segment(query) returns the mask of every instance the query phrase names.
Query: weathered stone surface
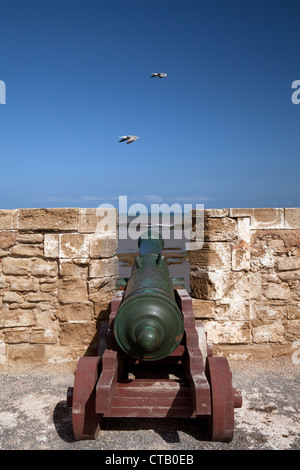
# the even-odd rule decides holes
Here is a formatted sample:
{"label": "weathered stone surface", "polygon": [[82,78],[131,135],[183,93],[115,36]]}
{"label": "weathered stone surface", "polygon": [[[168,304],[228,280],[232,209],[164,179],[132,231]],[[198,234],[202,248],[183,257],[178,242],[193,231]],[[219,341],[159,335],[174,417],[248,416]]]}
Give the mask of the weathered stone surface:
{"label": "weathered stone surface", "polygon": [[211,243],[205,242],[202,249],[190,251],[189,256],[189,261],[191,266],[196,266],[197,268],[211,270],[216,270],[231,271],[231,248],[229,242],[217,242]]}
{"label": "weathered stone surface", "polygon": [[215,316],[215,302],[211,301],[196,299],[192,299],[193,305],[193,312],[195,316],[195,318],[200,319],[214,318]]}
{"label": "weathered stone surface", "polygon": [[0,230],[13,230],[17,228],[17,222],[16,224],[18,211],[19,210],[15,209],[13,210],[0,210]]}
{"label": "weathered stone surface", "polygon": [[44,344],[54,344],[58,342],[58,330],[57,330],[53,328],[32,328],[30,340],[31,343]]}
{"label": "weathered stone surface", "polygon": [[111,232],[115,233],[117,230],[117,225],[118,217],[117,210],[112,208],[104,210],[100,208],[89,208],[85,209],[79,209],[79,214],[78,233],[98,233],[102,234],[106,232],[110,233]]}
{"label": "weathered stone surface", "polygon": [[10,328],[12,329],[8,329],[4,330],[4,332],[5,342],[9,344],[20,343],[29,343],[30,341],[30,329],[28,328]]}
{"label": "weathered stone surface", "polygon": [[18,215],[17,228],[20,230],[28,230],[37,231],[41,230],[64,231],[77,230],[78,226],[78,208],[56,208],[48,209],[18,209]]}
{"label": "weathered stone surface", "polygon": [[22,364],[44,362],[45,358],[45,352],[44,345],[38,344],[20,344],[16,345],[12,344],[7,346],[7,353],[8,363],[24,363]]}
{"label": "weathered stone surface", "polygon": [[59,258],[66,258],[70,259],[75,258],[89,258],[89,240],[87,236],[82,234],[61,234],[59,238]]}
{"label": "weathered stone surface", "polygon": [[237,321],[206,321],[205,324],[205,329],[207,333],[207,341],[213,343],[222,344],[246,343],[250,342],[250,327],[249,322]]}
{"label": "weathered stone surface", "polygon": [[103,234],[92,234],[90,238],[90,258],[107,258],[116,256],[118,242],[116,234],[113,234],[109,237],[104,237]]}
{"label": "weathered stone surface", "polygon": [[10,248],[10,252],[12,255],[23,256],[34,257],[43,255],[43,249],[42,247],[38,245],[24,244],[16,244]]}
{"label": "weathered stone surface", "polygon": [[88,274],[88,260],[78,260],[60,259],[59,268],[59,272],[61,276],[75,277],[78,278],[86,279]]}
{"label": "weathered stone surface", "polygon": [[[225,241],[232,241],[237,239],[237,225],[236,220],[225,217],[210,217],[204,216],[204,241],[218,241],[220,242]],[[193,226],[193,232],[197,229]]]}
{"label": "weathered stone surface", "polygon": [[290,289],[287,283],[282,283],[280,284],[271,284],[266,287],[263,292],[266,298],[272,300],[272,299],[287,300],[290,298],[290,293],[291,295]]}
{"label": "weathered stone surface", "polygon": [[288,256],[290,257],[285,257],[280,259],[277,264],[277,266],[278,270],[283,271],[288,271],[293,270],[300,269],[300,256]]}
{"label": "weathered stone surface", "polygon": [[236,218],[239,217],[251,217],[251,227],[254,228],[259,229],[280,228],[284,228],[284,209],[278,208],[245,208],[243,209],[230,209],[229,213],[230,217]]}
{"label": "weathered stone surface", "polygon": [[285,223],[286,227],[292,229],[296,229],[294,228],[300,229],[300,208],[286,208],[285,211]]}
{"label": "weathered stone surface", "polygon": [[29,310],[20,310],[13,309],[15,310],[2,309],[0,316],[0,327],[3,328],[21,327],[28,326],[33,326],[35,323],[35,316],[33,312]]}
{"label": "weathered stone surface", "polygon": [[80,302],[82,303],[76,303],[61,305],[57,312],[57,317],[61,322],[84,321],[92,321],[94,316],[93,311],[93,302],[84,302],[86,303]]}
{"label": "weathered stone surface", "polygon": [[47,258],[58,258],[59,256],[59,235],[57,234],[47,234],[47,232],[44,236],[44,256]]}
{"label": "weathered stone surface", "polygon": [[112,298],[114,292],[116,287],[116,277],[109,277],[107,278],[95,278],[90,280],[88,284],[89,284],[89,297],[90,301],[94,302],[102,302]]}
{"label": "weathered stone surface", "polygon": [[10,281],[10,287],[11,291],[18,291],[22,292],[27,291],[37,291],[39,287],[39,284],[37,279],[29,278],[31,279],[21,278],[10,278],[9,283]]}
{"label": "weathered stone surface", "polygon": [[118,273],[118,261],[117,257],[113,257],[113,258],[97,260],[95,259],[90,261],[89,270],[89,278],[93,278],[100,277],[98,278],[116,276]]}
{"label": "weathered stone surface", "polygon": [[88,301],[87,283],[84,279],[70,278],[62,278],[58,280],[58,301],[63,304],[68,303],[84,302]]}
{"label": "weathered stone surface", "polygon": [[29,261],[28,259],[16,258],[6,258],[2,260],[3,272],[4,274],[15,275],[24,275],[28,274],[29,268]]}
{"label": "weathered stone surface", "polygon": [[6,250],[12,246],[16,241],[17,236],[17,232],[3,231],[5,232],[0,232],[0,249],[2,250]]}
{"label": "weathered stone surface", "polygon": [[39,233],[18,233],[16,237],[16,241],[22,243],[30,243],[34,244],[39,243],[43,243],[44,237],[44,235]]}
{"label": "weathered stone surface", "polygon": [[3,302],[7,303],[16,302],[14,303],[23,302],[23,296],[19,294],[16,292],[5,292],[3,296]]}
{"label": "weathered stone surface", "polygon": [[87,322],[81,323],[77,322],[75,323],[61,323],[60,341],[60,345],[65,346],[71,346],[73,345],[77,347],[81,345],[89,346],[93,339],[96,333],[96,322]]}
{"label": "weathered stone surface", "polygon": [[51,261],[35,258],[34,257],[31,261],[31,273],[35,276],[43,276],[56,277],[58,273],[58,269],[57,262],[55,261]]}
{"label": "weathered stone surface", "polygon": [[252,329],[252,337],[254,343],[281,343],[285,341],[284,336],[284,327],[280,321],[276,321],[278,322],[269,323],[261,325]]}

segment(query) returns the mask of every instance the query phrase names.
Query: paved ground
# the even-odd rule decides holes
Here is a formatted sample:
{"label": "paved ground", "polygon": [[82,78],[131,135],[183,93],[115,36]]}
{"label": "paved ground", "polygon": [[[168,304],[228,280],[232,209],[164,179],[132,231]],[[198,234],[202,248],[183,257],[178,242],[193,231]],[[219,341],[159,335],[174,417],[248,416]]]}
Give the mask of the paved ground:
{"label": "paved ground", "polygon": [[213,443],[205,440],[205,427],[194,420],[116,419],[106,420],[97,440],[75,442],[73,438],[70,409],[66,407],[66,392],[68,387],[73,385],[74,365],[50,365],[10,369],[0,366],[0,449],[5,450],[39,449],[47,450],[130,450],[179,451],[213,449],[243,450],[268,449],[300,449],[300,365],[295,365],[289,357],[265,361],[245,362],[230,361],[230,366],[233,376],[233,385],[243,391],[243,408],[235,410],[235,436],[231,443]]}

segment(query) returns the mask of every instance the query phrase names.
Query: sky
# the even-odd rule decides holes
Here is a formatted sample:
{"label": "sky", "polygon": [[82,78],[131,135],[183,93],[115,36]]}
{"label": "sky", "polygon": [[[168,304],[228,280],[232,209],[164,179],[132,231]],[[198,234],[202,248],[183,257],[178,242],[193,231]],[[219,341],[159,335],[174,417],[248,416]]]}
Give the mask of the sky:
{"label": "sky", "polygon": [[[135,203],[145,204],[148,208],[152,204],[204,204],[204,208],[249,207],[300,207],[300,160],[299,143],[300,105],[292,102],[292,83],[300,78],[299,46],[300,42],[300,0],[6,0],[1,0],[0,35],[0,80],[2,84],[2,99],[0,106],[0,209],[30,207],[94,207],[108,203],[118,208],[120,196],[126,196],[128,207]],[[140,137],[133,144],[120,143],[118,138],[129,133]],[[152,72],[164,72],[168,75],[165,79],[150,78]],[[5,87],[5,103],[3,99],[3,83]]]}

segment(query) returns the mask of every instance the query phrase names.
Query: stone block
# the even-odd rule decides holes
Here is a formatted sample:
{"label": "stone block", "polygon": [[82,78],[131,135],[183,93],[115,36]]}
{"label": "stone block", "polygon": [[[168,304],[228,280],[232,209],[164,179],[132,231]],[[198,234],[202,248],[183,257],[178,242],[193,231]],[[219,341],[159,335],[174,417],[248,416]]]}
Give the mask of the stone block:
{"label": "stone block", "polygon": [[289,256],[287,257],[283,257],[278,261],[277,266],[277,267],[279,271],[287,271],[300,269],[300,256]]}
{"label": "stone block", "polygon": [[23,364],[43,362],[45,361],[45,350],[44,345],[36,344],[20,344],[16,345],[12,344],[7,346],[7,358],[9,363],[18,363]]}
{"label": "stone block", "polygon": [[33,311],[20,309],[19,310],[13,309],[15,310],[2,309],[0,317],[0,328],[11,328],[18,327],[33,326],[35,323],[35,316]]}
{"label": "stone block", "polygon": [[70,259],[75,258],[89,258],[89,241],[88,236],[81,234],[61,234],[59,237],[59,258],[66,258]]}
{"label": "stone block", "polygon": [[284,327],[280,321],[268,323],[252,328],[252,341],[255,343],[281,343],[285,342],[284,337]]}
{"label": "stone block", "polygon": [[116,281],[117,277],[99,278],[94,278],[89,281],[89,300],[93,302],[103,302],[109,299],[110,301],[116,289]]}
{"label": "stone block", "polygon": [[232,249],[232,270],[235,271],[244,271],[242,270],[249,271],[250,269],[250,250],[241,246],[239,247],[234,246]]}
{"label": "stone block", "polygon": [[220,242],[225,241],[232,241],[237,239],[237,222],[233,219],[222,217],[204,217],[204,241],[218,241]]}
{"label": "stone block", "polygon": [[13,291],[18,291],[22,292],[31,291],[37,291],[39,287],[39,283],[37,279],[29,278],[31,279],[21,278],[11,278],[9,282],[10,282],[10,290]]}
{"label": "stone block", "polygon": [[200,319],[214,318],[215,316],[215,303],[214,301],[210,301],[198,299],[192,299],[193,307],[193,312],[195,316],[195,318]]}
{"label": "stone block", "polygon": [[44,237],[44,257],[49,258],[58,258],[59,256],[59,235],[57,234],[45,234]]}
{"label": "stone block", "polygon": [[57,312],[57,317],[61,322],[84,321],[92,321],[94,316],[93,313],[93,302],[87,302],[83,303],[77,303],[61,305]]}
{"label": "stone block", "polygon": [[17,228],[17,219],[18,211],[19,210],[16,209],[12,210],[0,210],[0,230],[13,230]]}
{"label": "stone block", "polygon": [[300,208],[285,208],[285,224],[287,228],[292,229],[300,229]]}
{"label": "stone block", "polygon": [[20,230],[27,230],[38,231],[42,230],[61,231],[75,231],[78,227],[78,208],[48,208],[46,209],[19,209],[18,212],[17,228]]}
{"label": "stone block", "polygon": [[80,302],[84,302],[88,301],[87,283],[84,279],[76,278],[60,278],[58,281],[58,301],[63,304]]}
{"label": "stone block", "polygon": [[251,228],[254,229],[284,228],[285,224],[284,215],[284,209],[280,208],[242,208],[240,209],[236,208],[232,208],[229,212],[230,217],[236,218],[245,217],[251,217]]}
{"label": "stone block", "polygon": [[30,340],[31,343],[44,344],[56,344],[58,341],[58,330],[54,328],[32,328]]}
{"label": "stone block", "polygon": [[31,257],[42,256],[43,254],[43,250],[42,246],[37,245],[25,244],[16,244],[10,248],[10,252],[12,255],[21,256],[26,256]]}
{"label": "stone block", "polygon": [[8,329],[4,330],[4,334],[5,342],[9,344],[20,343],[29,343],[30,341],[30,329],[28,328],[10,328],[12,329]]}
{"label": "stone block", "polygon": [[56,299],[55,296],[48,293],[40,292],[30,292],[26,294],[25,295],[25,300],[28,300],[26,301],[34,303],[39,302],[49,302],[53,304],[54,305]]}
{"label": "stone block", "polygon": [[17,236],[17,232],[5,231],[4,232],[0,232],[0,250],[6,250],[15,244]]}
{"label": "stone block", "polygon": [[35,259],[30,260],[31,270],[31,274],[35,276],[50,277],[56,277],[58,274],[58,269],[57,262],[55,261],[49,261],[37,258]]}
{"label": "stone block", "polygon": [[117,251],[118,242],[116,234],[113,234],[109,237],[102,234],[92,234],[90,237],[90,258],[109,258],[115,256]]}
{"label": "stone block", "polygon": [[250,326],[249,322],[243,321],[206,321],[205,324],[205,330],[207,334],[207,342],[215,344],[230,344],[249,343],[251,338],[250,337]]}
{"label": "stone block", "polygon": [[270,284],[264,289],[263,293],[266,298],[272,300],[272,299],[277,300],[289,300],[291,295],[291,292],[289,287],[287,283],[276,284],[274,283]]}
{"label": "stone block", "polygon": [[60,259],[59,266],[59,272],[61,276],[71,277],[75,277],[83,279],[86,279],[88,275],[88,264],[89,260],[87,259],[76,260],[64,259]]}
{"label": "stone block", "polygon": [[96,334],[96,322],[87,322],[81,323],[78,322],[74,323],[61,323],[60,340],[60,346],[73,346],[77,347],[81,345],[88,347],[93,340],[93,339]]}
{"label": "stone block", "polygon": [[189,252],[189,260],[191,267],[196,266],[197,268],[204,269],[211,271],[216,270],[231,271],[231,248],[230,243],[226,242],[205,242],[202,249],[198,250],[194,250]]}
{"label": "stone block", "polygon": [[105,209],[97,208],[87,208],[83,209],[79,209],[79,215],[78,232],[81,233],[99,233],[97,234],[112,233],[110,232],[116,233],[117,229],[118,214],[116,209],[112,208]]}
{"label": "stone block", "polygon": [[214,355],[224,355],[230,360],[238,360],[242,361],[255,360],[261,360],[268,359],[272,358],[273,345],[269,344],[235,344],[233,345],[214,345]]}
{"label": "stone block", "polygon": [[8,303],[18,303],[23,302],[23,296],[19,294],[16,292],[5,292],[3,298],[3,302]]}
{"label": "stone block", "polygon": [[28,274],[29,268],[29,261],[28,259],[16,258],[8,258],[10,257],[2,259],[3,274],[14,275],[24,275]]}
{"label": "stone block", "polygon": [[89,277],[92,278],[98,278],[116,276],[118,273],[118,259],[115,255],[115,257],[106,259],[100,259],[102,260],[95,259],[90,261],[89,270]]}
{"label": "stone block", "polygon": [[16,241],[22,243],[39,244],[43,243],[44,237],[44,235],[39,233],[18,233],[16,239]]}
{"label": "stone block", "polygon": [[299,341],[300,335],[300,319],[295,319],[297,320],[292,320],[286,323],[285,326],[285,339],[290,342]]}

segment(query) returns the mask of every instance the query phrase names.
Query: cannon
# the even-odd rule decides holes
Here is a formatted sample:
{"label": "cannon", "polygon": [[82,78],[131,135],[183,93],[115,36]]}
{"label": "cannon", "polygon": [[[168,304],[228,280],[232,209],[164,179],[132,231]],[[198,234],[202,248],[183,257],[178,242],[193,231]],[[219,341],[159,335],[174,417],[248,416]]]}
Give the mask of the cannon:
{"label": "cannon", "polygon": [[234,408],[242,407],[242,397],[240,392],[232,386],[232,376],[227,359],[223,357],[213,357],[212,347],[207,341],[203,322],[195,319],[191,298],[185,287],[184,278],[170,277],[168,267],[163,255],[164,241],[159,233],[148,231],[138,239],[139,253],[135,258],[130,277],[125,279],[118,279],[116,292],[111,301],[109,320],[101,324],[96,352],[94,356],[86,356],[79,359],[75,372],[74,386],[67,390],[67,405],[72,408],[73,433],[76,440],[95,439],[98,435],[103,419],[112,417],[123,418],[179,418],[206,419],[208,438],[214,441],[231,442],[234,434]]}

